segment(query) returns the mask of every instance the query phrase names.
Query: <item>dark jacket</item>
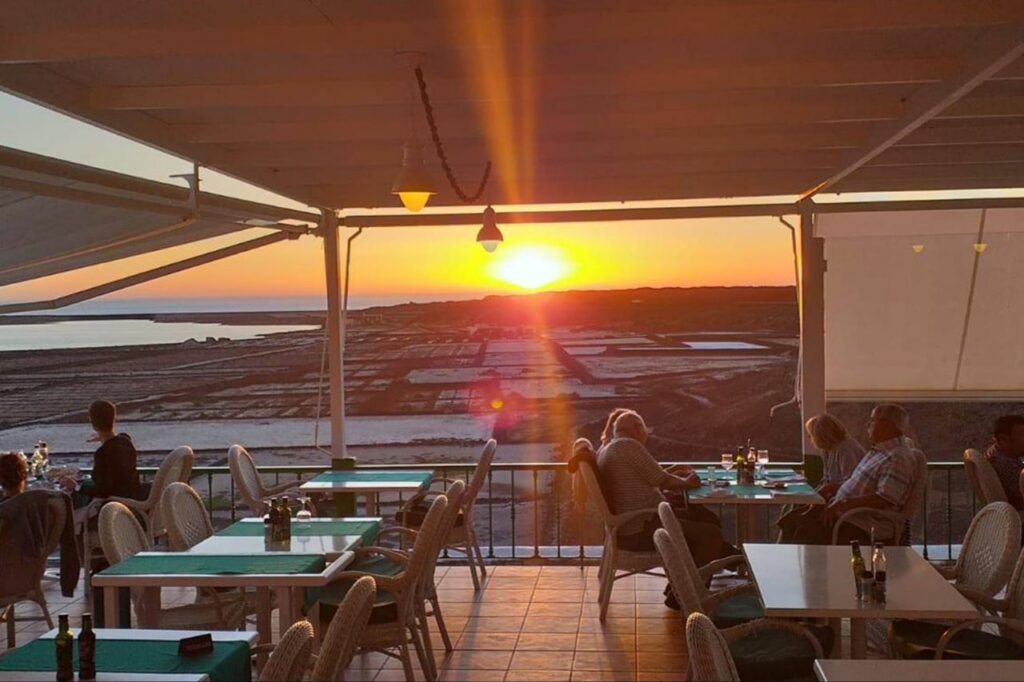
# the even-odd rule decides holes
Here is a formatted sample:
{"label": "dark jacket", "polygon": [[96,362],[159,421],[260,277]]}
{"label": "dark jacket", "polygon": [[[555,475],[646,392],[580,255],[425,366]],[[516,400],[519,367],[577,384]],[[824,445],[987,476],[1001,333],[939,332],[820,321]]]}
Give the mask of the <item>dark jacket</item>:
{"label": "dark jacket", "polygon": [[139,499],[141,488],[137,467],[137,453],[129,434],[120,433],[102,444],[95,453],[92,475],[93,485],[88,488],[83,488],[82,492],[97,498],[104,498],[114,496],[135,499]]}

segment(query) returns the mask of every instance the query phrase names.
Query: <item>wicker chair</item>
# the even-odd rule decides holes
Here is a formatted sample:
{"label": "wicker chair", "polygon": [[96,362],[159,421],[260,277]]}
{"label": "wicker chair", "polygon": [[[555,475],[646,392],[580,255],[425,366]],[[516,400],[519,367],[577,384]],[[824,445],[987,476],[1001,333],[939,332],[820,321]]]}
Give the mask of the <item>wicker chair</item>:
{"label": "wicker chair", "polygon": [[435,497],[424,521],[420,528],[411,551],[407,553],[380,547],[357,548],[351,570],[342,572],[337,579],[321,592],[320,603],[321,619],[325,617],[333,605],[340,603],[355,581],[366,576],[374,578],[378,589],[377,597],[368,625],[361,633],[358,644],[361,650],[376,651],[401,660],[407,682],[413,682],[414,676],[409,650],[410,643],[415,648],[421,667],[429,676],[433,672],[424,646],[418,617],[423,609],[416,604],[423,596],[421,581],[431,562],[435,560],[439,545],[441,525],[449,501],[445,495]]}
{"label": "wicker chair", "polygon": [[[242,624],[243,600],[223,598],[214,593],[209,601],[169,608],[161,608],[154,618],[148,619],[141,589],[133,589],[131,595],[133,604],[140,621],[153,620],[163,629],[197,629],[201,630],[220,629],[237,630]],[[150,537],[127,506],[118,502],[109,502],[102,507],[99,518],[99,532],[101,544],[107,561],[113,566],[140,552],[149,551],[152,546]]]}
{"label": "wicker chair", "polygon": [[994,502],[1007,502],[1007,495],[996,473],[986,455],[973,448],[965,450],[964,455],[965,472],[970,482],[976,496],[985,506]]}
{"label": "wicker chair", "polygon": [[161,463],[151,485],[150,492],[146,500],[137,500],[115,496],[93,500],[82,515],[80,532],[82,537],[83,561],[87,569],[85,573],[85,581],[86,590],[91,589],[90,562],[97,544],[96,537],[88,530],[91,519],[96,516],[107,502],[118,502],[128,507],[141,517],[152,540],[156,540],[166,534],[166,527],[163,522],[160,501],[164,490],[173,482],[189,482],[195,455],[189,446],[181,446],[171,451]]}
{"label": "wicker chair", "polygon": [[[823,647],[831,650],[832,632],[827,628],[810,629],[787,620],[772,620],[762,618],[720,630],[721,634],[728,646],[741,680],[777,680],[813,678],[812,668],[814,660],[823,656]],[[669,576],[670,584],[680,604],[683,617],[688,618],[693,614],[702,613],[704,608],[699,589],[687,567],[685,542],[680,543],[663,527],[654,532],[654,541]],[[690,648],[690,657],[700,656],[701,651]]]}
{"label": "wicker chair", "polygon": [[[974,518],[967,532],[958,560],[955,565],[947,569],[939,568],[946,578],[952,580],[959,591],[978,606],[994,614],[1007,606],[995,599],[1010,578],[1010,587],[1007,593],[1011,598],[1014,591],[1013,572],[1020,553],[1021,539],[1021,526],[1016,510],[1005,502],[995,502],[981,509]],[[896,658],[931,658],[948,624],[916,620],[896,620],[891,623],[889,629],[890,650]],[[1024,617],[1024,607],[1019,615]],[[964,635],[968,639],[974,635]]]}
{"label": "wicker chair", "polygon": [[690,673],[688,679],[694,682],[740,682],[741,678],[731,655],[727,641],[708,617],[699,612],[694,612],[686,619],[686,640],[689,653],[689,663]]}
{"label": "wicker chair", "polygon": [[58,545],[66,522],[66,509],[63,495],[47,491],[27,491],[21,495],[45,497],[46,511],[45,543],[40,556],[34,558],[25,556],[22,548],[14,543],[15,536],[11,533],[5,533],[0,523],[0,577],[0,619],[7,623],[7,647],[12,648],[16,646],[16,606],[19,602],[30,601],[36,604],[42,612],[42,617],[21,617],[22,621],[45,621],[49,628],[54,628],[41,582],[46,568],[48,556],[54,552]]}
{"label": "wicker chair", "polygon": [[308,666],[313,647],[314,635],[313,626],[305,619],[290,626],[276,645],[261,645],[254,648],[252,653],[259,654],[270,651],[270,655],[259,676],[260,682],[301,682]]}
{"label": "wicker chair", "polygon": [[[923,453],[917,450],[912,450],[916,463],[916,473],[913,486],[902,507],[896,510],[888,510],[869,508],[857,508],[849,510],[840,516],[833,526],[832,544],[838,544],[840,529],[843,523],[849,523],[855,518],[868,520],[876,529],[876,540],[892,545],[909,545],[911,523],[922,503],[928,483],[927,466],[927,459]],[[883,531],[888,530],[888,535]]]}
{"label": "wicker chair", "polygon": [[[479,590],[486,575],[486,570],[475,525],[474,514],[476,500],[486,481],[496,452],[497,442],[491,438],[485,445],[476,466],[451,529],[444,537],[444,549],[453,550],[464,554],[467,558],[475,590]],[[427,489],[406,502],[396,514],[396,520],[400,526],[407,528],[416,528],[422,520],[427,499],[438,492]],[[430,486],[440,483],[447,487],[453,481],[444,476],[432,478]]]}
{"label": "wicker chair", "polygon": [[[424,643],[430,643],[429,618],[433,615],[446,652],[452,652],[454,648],[443,618],[436,590],[435,572],[438,555],[444,548],[444,543],[439,539],[448,537],[462,509],[461,501],[467,493],[465,483],[461,480],[453,480],[445,494],[448,499],[448,503],[438,531],[439,546],[432,554],[424,570],[420,583],[420,594],[416,599],[418,621]],[[415,539],[418,535],[418,530],[401,527],[393,527],[378,533],[378,541],[392,534]],[[432,677],[437,677],[437,666],[432,646],[426,646],[426,651]]]}
{"label": "wicker chair", "polygon": [[204,504],[196,491],[186,483],[174,482],[168,486],[161,499],[162,515],[167,521],[168,546],[173,551],[185,551],[213,535],[214,531],[208,514]]}
{"label": "wicker chair", "polygon": [[717,628],[727,628],[764,617],[762,605],[755,586],[751,582],[712,592],[706,586],[716,573],[728,568],[734,568],[746,564],[746,559],[741,555],[730,556],[712,562],[698,569],[685,538],[685,534],[669,503],[663,502],[658,505],[658,513],[662,526],[680,549],[682,567],[687,573],[689,582],[694,586],[701,604],[701,612],[710,615]]}
{"label": "wicker chair", "polygon": [[655,508],[637,510],[620,514],[613,514],[603,494],[597,478],[597,474],[591,464],[582,461],[576,475],[582,476],[588,497],[593,503],[604,525],[604,545],[598,574],[600,583],[598,598],[600,609],[600,620],[605,621],[615,580],[640,573],[660,577],[667,577],[662,573],[657,573],[652,570],[662,566],[662,559],[657,551],[634,552],[618,548],[618,532],[623,525],[635,519],[648,517],[658,513]]}
{"label": "wicker chair", "polygon": [[343,679],[344,673],[355,653],[358,641],[358,635],[367,627],[376,597],[376,587],[374,579],[370,577],[363,577],[356,581],[339,606],[327,630],[318,656],[314,656],[314,663],[309,682],[330,682]]}
{"label": "wicker chair", "polygon": [[270,499],[287,491],[295,489],[301,482],[297,480],[289,481],[272,486],[265,486],[252,457],[243,446],[237,444],[231,446],[228,451],[228,462],[232,478],[239,494],[254,517],[262,517],[269,509],[268,503]]}

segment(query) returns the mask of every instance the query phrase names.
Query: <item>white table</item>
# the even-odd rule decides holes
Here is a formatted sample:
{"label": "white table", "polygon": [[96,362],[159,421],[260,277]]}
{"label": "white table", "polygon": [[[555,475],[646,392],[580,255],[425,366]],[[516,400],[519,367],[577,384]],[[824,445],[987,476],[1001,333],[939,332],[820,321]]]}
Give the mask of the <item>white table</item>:
{"label": "white table", "polygon": [[1024,661],[906,660],[869,660],[861,661],[839,660],[817,660],[814,667],[817,678],[823,682],[888,681],[897,682],[926,680],[930,682],[972,682],[976,681],[1017,682],[1024,679]]}
{"label": "white table", "polygon": [[[226,555],[249,555],[261,553],[322,554],[330,561],[345,553],[350,552],[362,544],[362,535],[297,535],[294,529],[303,524],[314,527],[340,521],[360,521],[381,523],[380,517],[336,518],[327,518],[321,517],[302,522],[292,520],[293,534],[289,541],[268,546],[263,536],[237,536],[215,535],[202,541],[185,552],[191,554]],[[257,525],[261,531],[264,524],[261,518],[246,518],[236,523]]]}
{"label": "white table", "polygon": [[885,548],[887,567],[887,604],[861,604],[856,595],[856,587],[850,564],[851,550],[845,546],[821,546],[747,543],[742,545],[767,618],[827,618],[833,621],[839,643],[837,619],[850,619],[851,658],[864,658],[866,654],[866,618],[966,620],[978,617],[978,612],[941,574],[910,547],[896,546]]}
{"label": "white table", "polygon": [[[738,547],[751,539],[755,507],[794,505],[822,505],[825,501],[796,471],[789,469],[779,469],[769,470],[768,480],[756,482],[753,486],[742,486],[735,484],[736,476],[734,472],[716,472],[715,480],[728,480],[732,484],[724,488],[710,486],[706,471],[697,469],[704,486],[698,489],[689,491],[687,496],[690,504],[707,505],[730,505],[736,508],[736,539]],[[785,490],[775,490],[764,485],[775,480],[785,481],[787,486]]]}
{"label": "white table", "polygon": [[[94,631],[98,639],[138,640],[155,641],[176,641],[202,633],[195,631],[159,630],[150,629],[134,630],[99,628]],[[208,674],[181,674],[177,673],[155,674],[151,673],[145,674],[125,672],[116,673],[106,672],[99,672],[95,682],[133,682],[137,680],[152,682],[208,682],[209,678]],[[54,671],[0,671],[0,682],[37,681],[53,682]],[[252,646],[257,642],[257,634],[253,632],[223,631],[209,631],[214,642],[245,642]],[[55,628],[43,635],[38,639],[53,640],[59,631]],[[72,628],[72,633],[76,638],[79,630]]]}
{"label": "white table", "polygon": [[[141,628],[152,628],[158,624],[152,621],[157,617],[160,606],[160,588],[165,587],[255,588],[257,597],[257,628],[260,643],[271,642],[270,593],[273,589],[279,611],[279,631],[282,633],[295,622],[301,619],[302,589],[323,587],[329,583],[352,562],[354,554],[346,552],[327,562],[323,571],[316,573],[271,574],[214,574],[204,573],[182,574],[140,574],[106,575],[102,572],[94,576],[93,587],[104,589],[105,617],[117,627],[130,627],[130,623],[120,623],[119,588],[142,588],[147,622],[138,623]],[[144,552],[135,556],[166,556],[168,553]]]}
{"label": "white table", "polygon": [[421,470],[342,470],[325,472],[299,486],[300,491],[309,494],[322,495],[338,493],[347,493],[364,496],[367,516],[375,516],[377,512],[376,496],[382,492],[393,492],[414,494],[428,487],[432,479],[432,472]]}

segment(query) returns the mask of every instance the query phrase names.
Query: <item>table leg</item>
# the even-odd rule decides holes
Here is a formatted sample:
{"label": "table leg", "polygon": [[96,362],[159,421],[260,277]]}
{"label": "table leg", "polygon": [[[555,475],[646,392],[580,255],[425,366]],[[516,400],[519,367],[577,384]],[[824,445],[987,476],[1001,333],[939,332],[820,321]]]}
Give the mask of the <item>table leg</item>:
{"label": "table leg", "polygon": [[370,492],[365,494],[365,502],[366,516],[373,517],[377,516],[377,510],[376,497],[374,493]]}
{"label": "table leg", "polygon": [[143,589],[142,599],[144,606],[141,617],[139,619],[139,627],[153,629],[159,628],[159,614],[162,606],[161,595],[161,589],[158,587],[147,587]]}
{"label": "table leg", "polygon": [[121,612],[119,608],[119,598],[120,588],[93,588],[103,594],[101,595],[95,595],[94,599],[102,596],[104,607],[104,618],[110,620],[106,627],[117,628],[131,627],[121,622]]}
{"label": "table leg", "polygon": [[270,644],[272,639],[270,589],[266,587],[258,587],[256,590],[256,624],[259,644]]}
{"label": "table leg", "polygon": [[850,630],[851,636],[850,643],[851,653],[850,658],[855,659],[866,659],[866,619],[860,618],[850,619]]}
{"label": "table leg", "polygon": [[735,506],[736,512],[736,533],[737,547],[741,549],[743,544],[749,541],[750,536],[751,514],[752,509],[750,505],[744,505],[740,504]]}
{"label": "table leg", "polygon": [[277,599],[278,613],[278,623],[279,637],[282,637],[288,628],[295,622],[294,617],[294,601],[291,587],[287,587],[275,588],[275,595]]}
{"label": "table leg", "polygon": [[833,644],[831,650],[825,653],[826,657],[834,659],[842,658],[842,628],[841,626],[842,620],[837,618],[828,619],[828,624],[833,634]]}

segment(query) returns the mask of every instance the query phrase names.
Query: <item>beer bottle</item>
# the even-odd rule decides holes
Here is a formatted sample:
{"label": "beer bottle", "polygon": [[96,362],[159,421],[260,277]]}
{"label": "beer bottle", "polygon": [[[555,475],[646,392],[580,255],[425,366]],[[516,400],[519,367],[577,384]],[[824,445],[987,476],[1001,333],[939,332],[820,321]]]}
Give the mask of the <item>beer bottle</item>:
{"label": "beer bottle", "polygon": [[82,628],[78,638],[79,674],[79,681],[96,680],[95,651],[96,636],[92,626],[92,618],[91,614],[84,614],[82,617]]}
{"label": "beer bottle", "polygon": [[56,677],[57,682],[70,682],[74,680],[73,655],[74,638],[70,631],[69,616],[62,613],[59,617],[59,630],[55,639],[56,659],[57,666]]}
{"label": "beer bottle", "polygon": [[287,497],[283,497],[281,501],[282,536],[282,540],[289,541],[291,540],[291,534],[292,512]]}
{"label": "beer bottle", "polygon": [[281,534],[281,524],[280,511],[277,498],[275,497],[270,500],[269,521],[271,532],[271,540],[276,541],[280,540]]}
{"label": "beer bottle", "polygon": [[858,598],[862,598],[860,581],[860,577],[866,568],[859,541],[853,540],[851,543],[851,551],[852,555],[850,561],[855,583]]}

